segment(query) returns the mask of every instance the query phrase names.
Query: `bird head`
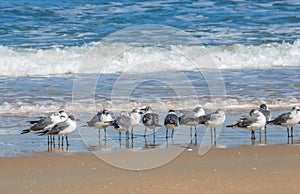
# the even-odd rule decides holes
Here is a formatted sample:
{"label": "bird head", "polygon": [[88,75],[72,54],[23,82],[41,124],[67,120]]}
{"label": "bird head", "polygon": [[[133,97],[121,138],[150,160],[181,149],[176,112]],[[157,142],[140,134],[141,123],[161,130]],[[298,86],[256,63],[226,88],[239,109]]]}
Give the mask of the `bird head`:
{"label": "bird head", "polygon": [[259,108],[263,110],[268,110],[268,108],[266,104],[261,104]]}

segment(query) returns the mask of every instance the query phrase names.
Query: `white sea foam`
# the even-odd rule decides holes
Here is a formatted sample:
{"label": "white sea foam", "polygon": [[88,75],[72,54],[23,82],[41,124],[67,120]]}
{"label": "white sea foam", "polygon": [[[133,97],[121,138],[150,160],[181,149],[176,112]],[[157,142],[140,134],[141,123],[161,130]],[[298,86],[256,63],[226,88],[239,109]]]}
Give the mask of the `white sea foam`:
{"label": "white sea foam", "polygon": [[120,101],[111,102],[109,101],[101,103],[91,104],[93,103],[79,103],[45,104],[38,104],[10,103],[6,102],[0,105],[0,114],[48,114],[62,109],[68,112],[73,114],[86,113],[94,113],[104,108],[116,113],[123,111],[130,111],[134,108],[142,107],[146,105],[150,105],[155,112],[162,113],[167,113],[171,109],[178,111],[181,110],[192,110],[196,106],[200,104],[203,108],[209,112],[214,111],[219,108],[226,110],[247,110],[257,108],[260,104],[264,103],[268,104],[270,109],[283,109],[290,110],[294,106],[299,105],[300,101],[296,99],[284,100],[274,100],[270,101],[258,100],[246,100],[226,99],[213,101],[209,101],[189,100],[180,100],[182,101],[174,100],[146,101],[141,102],[137,102],[131,101],[129,102],[120,100]]}
{"label": "white sea foam", "polygon": [[[300,67],[300,41],[298,40],[291,44],[287,43],[277,44],[277,43],[254,46],[248,46],[239,44],[228,46],[193,46],[175,45],[171,46],[166,49],[161,47],[143,47],[131,46],[124,44],[113,44],[95,43],[79,47],[75,47],[57,48],[45,50],[27,49],[13,49],[3,46],[0,47],[0,76],[34,76],[39,75],[46,76],[75,73],[143,73],[169,71],[198,71],[204,69],[216,68],[223,69],[247,69],[266,68],[289,67]],[[214,64],[204,63],[203,59],[209,57]]]}

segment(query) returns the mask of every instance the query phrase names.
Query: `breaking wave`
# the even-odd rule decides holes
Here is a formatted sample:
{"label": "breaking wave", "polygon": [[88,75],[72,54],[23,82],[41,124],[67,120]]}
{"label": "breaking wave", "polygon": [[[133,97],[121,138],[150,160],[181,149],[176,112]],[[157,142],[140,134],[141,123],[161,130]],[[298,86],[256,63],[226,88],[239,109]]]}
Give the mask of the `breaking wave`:
{"label": "breaking wave", "polygon": [[[198,71],[204,69],[218,68],[223,70],[230,69],[256,69],[267,68],[296,67],[300,67],[300,41],[296,40],[293,44],[287,43],[280,44],[276,43],[259,45],[258,46],[237,44],[228,46],[202,46],[172,45],[167,48],[150,46],[141,46],[143,47],[134,46],[124,43],[114,43],[110,44],[99,42],[86,45],[79,47],[70,47],[46,49],[17,49],[4,46],[0,46],[0,76],[46,76],[70,74],[85,73],[142,73],[172,71]],[[213,60],[214,65],[203,62],[203,59],[208,57]]]}

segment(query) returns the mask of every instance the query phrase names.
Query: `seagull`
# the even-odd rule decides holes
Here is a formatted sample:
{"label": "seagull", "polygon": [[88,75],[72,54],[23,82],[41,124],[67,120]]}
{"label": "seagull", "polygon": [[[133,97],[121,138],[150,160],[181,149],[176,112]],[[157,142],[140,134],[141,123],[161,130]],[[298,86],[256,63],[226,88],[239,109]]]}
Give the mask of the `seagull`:
{"label": "seagull", "polygon": [[35,124],[28,129],[22,130],[21,134],[25,134],[30,132],[34,132],[34,133],[43,131],[48,128],[52,128],[50,127],[54,125],[59,122],[60,122],[60,114],[57,112],[56,112],[47,117],[40,117],[40,120],[36,121],[27,121],[31,124]]}
{"label": "seagull", "polygon": [[214,129],[214,145],[216,145],[216,128],[222,125],[225,121],[225,112],[223,110],[219,109],[217,111],[204,115],[200,117],[199,118],[199,124],[202,124],[210,128],[211,130],[211,141],[213,138],[212,133],[212,129]]}
{"label": "seagull", "polygon": [[121,131],[126,131],[126,139],[129,139],[129,129],[131,126],[131,117],[124,111],[122,111],[118,117],[114,120],[112,125],[119,131],[119,139],[121,142]]}
{"label": "seagull", "polygon": [[63,137],[66,137],[66,142],[67,146],[69,146],[68,139],[68,135],[75,131],[77,126],[75,119],[76,118],[72,115],[70,115],[65,121],[61,122],[60,122],[55,125],[50,129],[46,130],[42,132],[40,132],[40,136],[44,135],[47,136],[62,136],[62,147],[63,145]]}
{"label": "seagull", "polygon": [[255,137],[255,132],[256,130],[260,130],[265,127],[266,123],[266,118],[261,111],[257,110],[258,109],[254,109],[249,112],[249,115],[245,116],[242,116],[238,122],[236,124],[232,125],[228,125],[225,127],[230,127],[232,128],[237,127],[252,131],[251,132],[251,140],[254,141]]}
{"label": "seagull", "polygon": [[[297,125],[300,121],[300,108],[298,106],[294,106],[291,112],[284,113],[280,115],[276,118],[273,120],[267,122],[267,124],[274,125],[279,125],[285,127],[287,127],[287,135],[289,139],[289,137],[293,137],[293,126]],[[289,129],[291,129],[291,136],[289,134]]]}
{"label": "seagull", "polygon": [[137,110],[136,108],[134,109],[129,113],[131,122],[131,137],[133,140],[133,128],[137,126],[140,122],[141,120],[141,116],[142,112]]}
{"label": "seagull", "polygon": [[166,128],[166,138],[168,138],[168,129],[172,129],[172,137],[171,135],[172,139],[174,135],[174,128],[178,126],[179,124],[179,119],[174,110],[169,110],[168,116],[167,114],[164,121],[164,124]]}
{"label": "seagull", "polygon": [[145,106],[147,107],[140,109],[143,110],[145,113],[142,118],[142,121],[145,127],[145,130],[144,137],[146,137],[147,128],[153,129],[153,136],[155,139],[155,128],[157,127],[161,127],[161,125],[159,125],[159,118],[158,114],[154,113],[152,113],[152,110],[150,106]]}
{"label": "seagull", "polygon": [[190,126],[190,137],[192,137],[192,128],[194,125],[195,129],[195,136],[197,136],[197,131],[196,127],[199,123],[199,117],[205,115],[205,110],[199,105],[196,107],[191,111],[182,111],[180,112],[184,114],[183,115],[179,117],[179,124],[182,125]]}
{"label": "seagull", "polygon": [[[266,104],[261,104],[259,108],[259,111],[263,113],[263,114],[266,118],[266,122],[267,122],[271,120],[271,115],[270,111],[267,106]],[[265,141],[266,139],[266,131],[267,133],[266,128],[266,124],[264,128],[263,128],[265,132]],[[261,132],[260,134],[260,140],[261,138]]]}
{"label": "seagull", "polygon": [[108,110],[104,109],[103,110],[98,112],[91,120],[87,122],[88,126],[91,127],[97,128],[99,131],[99,141],[100,139],[100,129],[104,129],[105,135],[105,140],[106,138],[106,128],[111,125],[112,125],[113,119]]}
{"label": "seagull", "polygon": [[[33,133],[39,133],[52,128],[55,125],[60,122],[62,122],[66,120],[68,116],[67,115],[62,109],[61,111],[55,112],[50,115],[51,116],[45,117],[40,117],[40,120],[36,121],[27,121],[31,124],[34,124],[28,129],[26,129],[21,132],[21,134],[25,134],[30,132]],[[52,139],[49,135],[48,138],[48,144],[51,143]]]}

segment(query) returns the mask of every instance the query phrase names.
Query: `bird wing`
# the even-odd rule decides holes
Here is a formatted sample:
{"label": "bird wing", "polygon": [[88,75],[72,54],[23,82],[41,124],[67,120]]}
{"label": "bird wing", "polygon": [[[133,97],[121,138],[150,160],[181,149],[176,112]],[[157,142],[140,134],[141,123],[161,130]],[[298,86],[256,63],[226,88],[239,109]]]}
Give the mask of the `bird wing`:
{"label": "bird wing", "polygon": [[221,115],[215,112],[210,114],[210,119],[208,120],[213,121],[220,119],[221,117]]}
{"label": "bird wing", "polygon": [[166,125],[167,124],[178,124],[179,120],[178,122],[178,116],[174,114],[170,114],[166,116],[164,124]]}
{"label": "bird wing", "polygon": [[115,123],[114,126],[118,128],[120,128],[129,129],[131,125],[131,120],[129,116],[124,115],[120,115],[119,118],[118,116],[114,122]]}
{"label": "bird wing", "polygon": [[65,121],[63,122],[57,123],[57,124],[53,126],[54,127],[50,129],[46,134],[48,135],[52,135],[59,134],[59,132],[64,130],[65,129],[69,126],[69,123]]}
{"label": "bird wing", "polygon": [[258,118],[258,116],[256,115],[250,115],[252,116],[248,115],[250,116],[244,117],[242,118],[240,122],[236,123],[238,124],[237,126],[241,128],[245,128],[256,122],[257,122]]}
{"label": "bird wing", "polygon": [[155,125],[160,126],[159,123],[159,118],[158,114],[152,113],[153,117],[153,121]]}
{"label": "bird wing", "polygon": [[179,123],[181,124],[192,123],[200,120],[198,119],[200,118],[194,117],[187,117],[186,115],[182,115],[184,116],[179,117]]}
{"label": "bird wing", "polygon": [[256,115],[251,115],[253,116],[248,115],[245,115],[241,116],[239,121],[236,124],[232,125],[228,125],[225,127],[233,127],[246,128],[257,121],[258,120],[258,116]]}
{"label": "bird wing", "polygon": [[268,122],[268,124],[275,125],[281,125],[283,123],[287,123],[285,122],[291,118],[291,114],[289,111],[288,113],[284,113],[280,115],[276,118],[273,120]]}
{"label": "bird wing", "polygon": [[143,123],[147,124],[151,124],[153,119],[152,118],[152,114],[148,113],[147,113],[143,116],[142,121]]}
{"label": "bird wing", "polygon": [[212,113],[204,115],[200,117],[199,118],[199,124],[206,124],[207,122],[207,121],[211,120],[212,116]]}
{"label": "bird wing", "polygon": [[143,116],[142,121],[145,125],[151,126],[155,126],[154,125],[160,126],[159,123],[159,118],[158,114],[152,113],[147,113]]}
{"label": "bird wing", "polygon": [[42,119],[40,120],[29,129],[32,131],[38,131],[42,130],[47,127],[47,126],[52,124],[52,123],[51,119],[47,117],[47,118]]}
{"label": "bird wing", "polygon": [[188,117],[192,117],[195,113],[193,111],[185,110],[181,110],[180,113],[184,116]]}
{"label": "bird wing", "polygon": [[102,113],[100,112],[98,112],[91,120],[87,122],[88,126],[90,127],[94,127],[95,123],[97,122],[101,122],[101,120],[102,116],[101,118]]}

